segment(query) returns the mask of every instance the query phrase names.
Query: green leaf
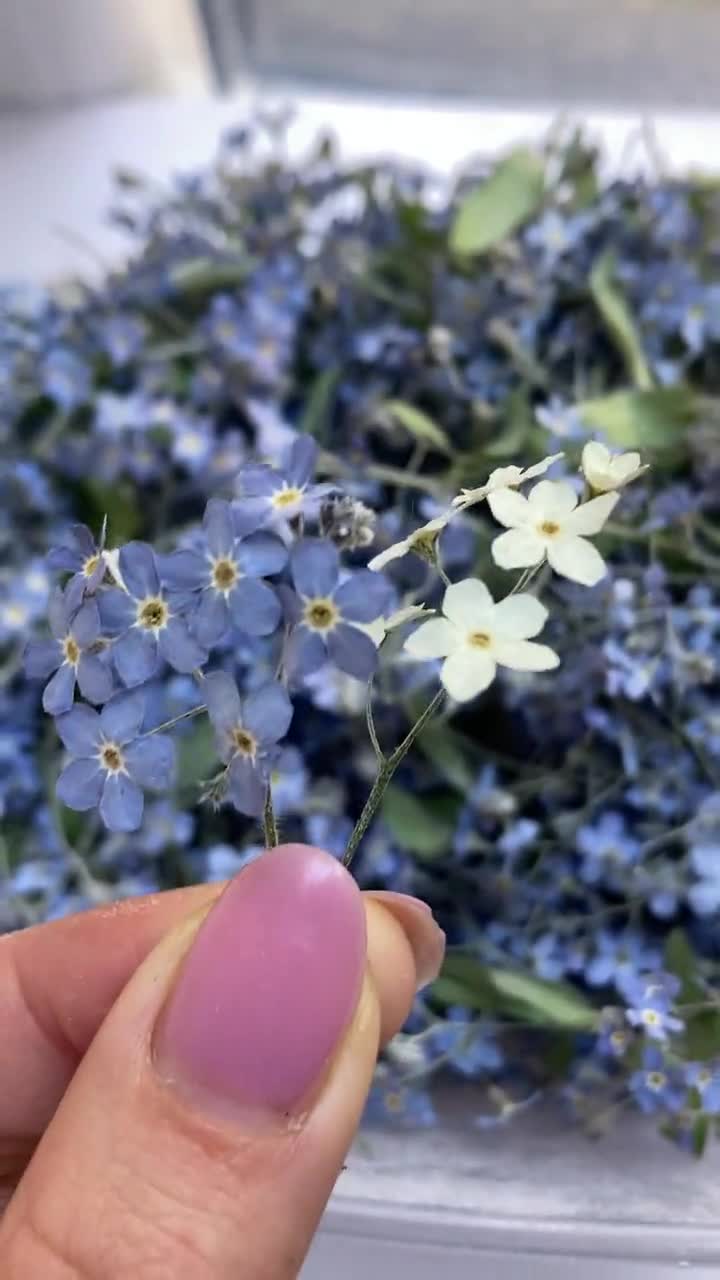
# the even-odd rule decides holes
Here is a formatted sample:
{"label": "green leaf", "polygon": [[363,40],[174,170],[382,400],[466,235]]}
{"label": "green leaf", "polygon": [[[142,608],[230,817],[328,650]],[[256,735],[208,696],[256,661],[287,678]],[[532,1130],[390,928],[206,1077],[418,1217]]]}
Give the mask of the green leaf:
{"label": "green leaf", "polygon": [[484,448],[484,455],[490,459],[516,459],[522,452],[534,424],[534,419],[526,389],[522,386],[511,393],[507,399],[504,425],[491,443]]}
{"label": "green leaf", "polygon": [[692,1003],[702,998],[703,989],[696,977],[698,960],[684,930],[680,928],[674,928],[667,936],[664,949],[664,963],[666,970],[682,980],[682,986],[679,998],[679,1003]]}
{"label": "green leaf", "polygon": [[683,1040],[685,1052],[689,1058],[704,1061],[716,1057],[720,1052],[720,1012],[712,1009],[706,1009],[687,1016]]}
{"label": "green leaf", "polygon": [[210,258],[190,259],[171,268],[169,274],[170,285],[177,291],[187,295],[203,294],[238,285],[246,279],[253,265],[252,261],[238,250],[238,255],[234,260],[217,261]]}
{"label": "green leaf", "polygon": [[597,1021],[597,1011],[581,994],[568,984],[548,982],[526,973],[484,966],[472,956],[463,952],[451,952],[446,957],[440,978],[433,988],[433,996],[442,1001],[449,996],[452,1003],[464,1003],[475,1009],[542,1027],[560,1029],[571,1032],[593,1029]]}
{"label": "green leaf", "polygon": [[609,249],[597,261],[592,270],[589,281],[590,293],[606,325],[608,332],[625,363],[629,375],[637,389],[649,390],[654,386],[654,381],[644,353],[639,332],[627,302],[615,279],[616,255]]}
{"label": "green leaf", "polygon": [[78,497],[78,511],[92,530],[98,533],[107,515],[108,545],[113,546],[131,539],[143,528],[143,511],[138,503],[136,494],[131,486],[120,482],[114,485],[106,485],[94,480],[88,480],[81,485]]}
{"label": "green leaf", "polygon": [[710,1117],[706,1115],[698,1115],[694,1122],[692,1130],[692,1146],[693,1154],[698,1158],[702,1157],[706,1147],[710,1131]]}
{"label": "green leaf", "polygon": [[696,417],[695,399],[690,388],[669,387],[650,390],[619,391],[603,397],[580,402],[577,408],[582,419],[588,426],[604,432],[613,444],[626,448],[653,450],[668,449],[682,442],[685,427]]}
{"label": "green leaf", "polygon": [[180,789],[195,787],[210,774],[217,764],[218,757],[211,724],[205,715],[194,722],[191,730],[177,740],[177,782]]}
{"label": "green leaf", "polygon": [[325,443],[328,438],[331,415],[341,371],[333,366],[318,375],[313,382],[300,421],[299,430],[312,436],[321,443]]}
{"label": "green leaf", "polygon": [[386,790],[382,804],[382,815],[393,836],[401,846],[422,858],[433,858],[446,853],[450,850],[455,824],[454,820],[435,814],[430,806],[398,786],[391,785]]}
{"label": "green leaf", "polygon": [[425,442],[446,453],[452,453],[452,447],[444,431],[427,414],[413,406],[401,400],[390,400],[382,403],[379,407],[379,415],[388,414],[393,418],[416,439]]}
{"label": "green leaf", "polygon": [[450,232],[449,244],[452,252],[460,256],[480,254],[507,238],[535,213],[543,199],[545,177],[543,160],[534,150],[520,147],[510,152],[497,166],[488,178],[464,198],[457,211]]}
{"label": "green leaf", "polygon": [[466,744],[462,736],[444,725],[430,724],[424,729],[417,742],[419,749],[434,766],[443,779],[464,795],[472,785],[477,775],[477,770],[470,761]]}
{"label": "green leaf", "polygon": [[518,1018],[544,1026],[561,1027],[570,1030],[590,1030],[597,1024],[597,1011],[579,992],[567,984],[549,982],[518,971],[492,968],[489,973],[494,989]]}

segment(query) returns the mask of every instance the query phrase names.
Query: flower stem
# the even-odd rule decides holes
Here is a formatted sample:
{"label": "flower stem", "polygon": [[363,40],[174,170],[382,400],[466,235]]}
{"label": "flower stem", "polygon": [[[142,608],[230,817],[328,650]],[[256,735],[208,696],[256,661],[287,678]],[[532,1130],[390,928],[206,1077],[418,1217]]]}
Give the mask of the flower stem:
{"label": "flower stem", "polygon": [[264,835],[266,848],[269,849],[276,847],[279,842],[278,828],[273,806],[271,785],[268,782],[263,818]]}
{"label": "flower stem", "polygon": [[206,705],[200,705],[190,709],[167,721],[147,731],[140,736],[144,738],[170,729],[180,722],[204,713],[208,710]]}
{"label": "flower stem", "polygon": [[440,688],[401,743],[387,759],[380,769],[368,798],[351,834],[342,862],[346,866],[350,865],[360,843],[378,809],[385,791],[397,768],[428,721],[439,708],[444,697],[444,689]]}

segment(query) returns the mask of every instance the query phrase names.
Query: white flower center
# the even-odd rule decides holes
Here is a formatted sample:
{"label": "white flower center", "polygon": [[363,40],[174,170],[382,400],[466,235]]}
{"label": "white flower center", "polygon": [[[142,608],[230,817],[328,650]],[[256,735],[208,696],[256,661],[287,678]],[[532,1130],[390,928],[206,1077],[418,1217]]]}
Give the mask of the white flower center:
{"label": "white flower center", "polygon": [[252,758],[255,756],[257,748],[257,742],[254,736],[247,730],[238,724],[231,732],[231,740],[233,748],[236,753],[245,757]]}
{"label": "white flower center", "polygon": [[275,492],[272,497],[271,502],[274,507],[279,510],[283,510],[296,504],[302,498],[302,489],[295,487],[284,486],[281,489]]}
{"label": "white flower center", "polygon": [[214,561],[212,567],[212,578],[213,584],[218,591],[223,592],[227,592],[231,590],[237,582],[238,576],[237,564],[232,560],[228,558],[221,558]]}
{"label": "white flower center", "polygon": [[65,661],[72,666],[76,666],[80,657],[80,649],[76,641],[72,635],[67,635],[63,642],[63,652]]}
{"label": "white flower center", "polygon": [[469,633],[468,638],[468,644],[474,648],[488,650],[492,645],[492,636],[487,632],[479,630]]}
{"label": "white flower center", "polygon": [[125,770],[125,763],[122,751],[118,745],[110,741],[106,741],[102,746],[99,753],[99,758],[102,765],[109,773],[117,774]]}
{"label": "white flower center", "polygon": [[304,620],[306,625],[313,630],[324,632],[331,630],[336,624],[340,617],[339,611],[333,601],[327,598],[316,598],[305,601]]}
{"label": "white flower center", "polygon": [[655,1092],[661,1091],[665,1086],[667,1082],[667,1078],[663,1072],[657,1071],[651,1071],[646,1074],[646,1084],[648,1088]]}
{"label": "white flower center", "polygon": [[546,537],[553,537],[560,533],[561,529],[560,525],[555,521],[551,519],[544,519],[539,526],[539,532]]}
{"label": "white flower center", "polygon": [[98,554],[94,554],[86,559],[82,567],[82,575],[89,579],[94,574],[98,567],[100,562],[100,557]]}
{"label": "white flower center", "polygon": [[137,610],[137,625],[149,630],[159,630],[167,625],[170,615],[169,609],[165,601],[159,597],[151,597],[139,602]]}

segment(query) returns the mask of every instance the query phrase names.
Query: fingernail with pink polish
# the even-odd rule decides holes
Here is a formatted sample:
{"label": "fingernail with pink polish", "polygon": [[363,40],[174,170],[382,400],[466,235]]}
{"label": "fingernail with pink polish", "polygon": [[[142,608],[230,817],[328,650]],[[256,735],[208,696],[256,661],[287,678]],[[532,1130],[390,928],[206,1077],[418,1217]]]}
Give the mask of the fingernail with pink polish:
{"label": "fingernail with pink polish", "polygon": [[429,984],[438,976],[445,953],[445,934],[435,921],[430,907],[423,901],[415,897],[391,891],[373,891],[370,896],[377,900],[394,915],[406,933],[414,954],[419,989]]}
{"label": "fingernail with pink polish", "polygon": [[297,1108],[321,1077],[353,1015],[360,995],[366,959],[365,914],[360,893],[348,872],[326,852],[292,844],[265,853],[235,877],[203,923],[184,963],[156,1034],[155,1057],[160,1074],[225,1102],[283,1114]]}

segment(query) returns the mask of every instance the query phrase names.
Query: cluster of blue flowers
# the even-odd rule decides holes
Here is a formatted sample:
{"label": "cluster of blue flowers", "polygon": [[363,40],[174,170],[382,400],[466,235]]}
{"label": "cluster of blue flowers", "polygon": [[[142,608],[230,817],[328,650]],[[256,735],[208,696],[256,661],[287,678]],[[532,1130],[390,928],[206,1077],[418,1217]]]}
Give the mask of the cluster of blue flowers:
{"label": "cluster of blue flowers", "polygon": [[269,783],[281,838],[307,840],[342,856],[376,773],[365,719],[367,682],[374,677],[374,733],[382,746],[395,746],[438,687],[434,665],[398,660],[395,631],[379,649],[378,620],[417,604],[440,608],[442,577],[482,576],[498,599],[511,581],[490,555],[498,530],[486,508],[472,508],[378,575],[367,560],[438,516],[462,486],[481,484],[493,468],[565,450],[564,475],[574,483],[581,446],[589,436],[642,452],[651,469],[623,496],[622,519],[610,519],[597,540],[610,573],[590,590],[554,576],[543,580],[548,642],[562,661],[549,676],[504,670],[485,695],[430,723],[401,765],[352,867],[362,885],[414,892],[429,900],[449,938],[448,965],[384,1060],[369,1109],[390,1123],[434,1123],[432,1081],[446,1073],[477,1082],[477,1127],[503,1123],[552,1089],[591,1128],[628,1105],[642,1109],[680,1142],[700,1151],[720,1112],[720,338],[717,278],[720,212],[715,189],[698,182],[599,181],[594,153],[578,137],[554,144],[534,216],[507,217],[499,251],[479,258],[453,244],[458,210],[483,187],[484,171],[468,172],[442,203],[424,175],[398,166],[344,171],[323,148],[297,171],[278,158],[252,160],[258,136],[250,129],[227,138],[212,171],[180,180],[166,198],[124,173],[114,217],[134,238],[130,262],[98,287],[0,295],[0,817],[0,929],[11,929],[126,895],[229,876],[260,850]]}

